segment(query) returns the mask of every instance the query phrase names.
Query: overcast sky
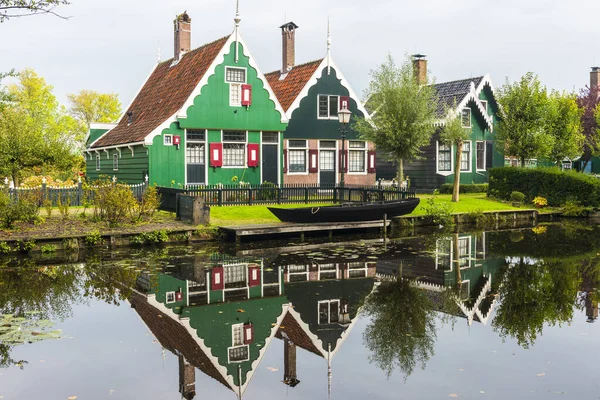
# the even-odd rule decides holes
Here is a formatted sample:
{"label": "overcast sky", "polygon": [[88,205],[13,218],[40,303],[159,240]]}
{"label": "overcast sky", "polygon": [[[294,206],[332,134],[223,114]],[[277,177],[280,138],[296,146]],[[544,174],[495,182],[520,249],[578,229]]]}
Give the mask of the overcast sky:
{"label": "overcast sky", "polygon": [[[389,52],[399,62],[405,54],[422,53],[428,55],[429,69],[438,82],[489,74],[496,86],[501,86],[506,79],[515,80],[528,71],[536,72],[544,84],[552,88],[572,90],[588,85],[590,67],[600,63],[600,1],[596,0],[361,0],[240,0],[241,32],[263,73],[281,68],[281,34],[278,26],[290,20],[300,26],[296,34],[296,60],[297,64],[324,57],[326,50],[327,17],[331,17],[332,53],[334,59],[357,93],[362,94],[369,81],[369,71],[379,65]],[[57,8],[58,12],[72,18],[65,20],[50,16],[36,16],[10,20],[0,24],[0,71],[32,67],[52,85],[60,101],[66,103],[66,94],[85,89],[117,93],[125,108],[156,63],[158,47],[164,60],[173,57],[173,18],[186,9],[192,20],[192,47],[197,47],[228,34],[233,30],[235,0],[71,0],[73,4]]]}

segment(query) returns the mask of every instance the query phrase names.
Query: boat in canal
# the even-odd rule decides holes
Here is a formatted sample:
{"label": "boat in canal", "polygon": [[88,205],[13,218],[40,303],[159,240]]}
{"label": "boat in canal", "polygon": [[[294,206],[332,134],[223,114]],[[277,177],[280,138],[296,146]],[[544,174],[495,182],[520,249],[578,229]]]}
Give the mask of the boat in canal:
{"label": "boat in canal", "polygon": [[360,203],[348,203],[332,206],[320,206],[293,208],[267,207],[273,214],[283,222],[306,223],[335,222],[359,222],[383,220],[385,214],[389,218],[409,214],[416,208],[421,200],[417,198],[406,199],[382,202]]}

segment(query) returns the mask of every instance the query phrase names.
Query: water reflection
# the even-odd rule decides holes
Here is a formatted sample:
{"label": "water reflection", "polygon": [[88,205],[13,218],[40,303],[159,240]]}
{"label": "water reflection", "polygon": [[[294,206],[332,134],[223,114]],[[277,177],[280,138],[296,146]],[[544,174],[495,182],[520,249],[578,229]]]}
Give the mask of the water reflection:
{"label": "water reflection", "polygon": [[[401,239],[391,243],[359,239],[353,242],[311,245],[291,245],[225,253],[211,247],[172,247],[142,250],[81,254],[68,264],[29,260],[12,260],[0,269],[0,367],[25,366],[27,361],[13,355],[19,345],[60,337],[54,326],[72,317],[75,306],[96,300],[112,306],[128,304],[161,345],[165,354],[172,353],[177,359],[178,390],[183,399],[194,399],[200,391],[196,369],[242,399],[270,349],[278,352],[282,368],[278,380],[294,390],[314,383],[304,377],[314,375],[297,367],[300,357],[307,357],[311,366],[323,366],[322,382],[330,393],[336,386],[335,371],[365,366],[335,364],[345,346],[350,352],[366,350],[369,361],[391,380],[396,372],[406,380],[434,360],[444,334],[458,325],[467,327],[475,324],[526,349],[534,346],[546,330],[572,323],[582,309],[589,323],[598,319],[598,288],[600,284],[600,236],[597,227],[567,225],[503,232],[453,233]],[[359,336],[359,342],[348,339]]]}

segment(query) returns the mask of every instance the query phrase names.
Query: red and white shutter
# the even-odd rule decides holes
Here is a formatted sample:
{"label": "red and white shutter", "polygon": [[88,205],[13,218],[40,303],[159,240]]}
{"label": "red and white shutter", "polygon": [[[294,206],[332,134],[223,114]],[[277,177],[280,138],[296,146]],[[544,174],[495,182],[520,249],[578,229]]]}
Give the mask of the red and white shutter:
{"label": "red and white shutter", "polygon": [[247,147],[248,152],[247,157],[247,161],[248,167],[257,167],[259,164],[259,145],[257,144],[248,144]]}
{"label": "red and white shutter", "polygon": [[349,109],[350,107],[350,97],[348,96],[340,96],[339,100],[340,100],[339,108],[340,110],[346,108],[344,109]]}
{"label": "red and white shutter", "polygon": [[249,266],[248,269],[248,286],[250,287],[254,287],[260,285],[261,281],[260,267],[258,266]]}
{"label": "red and white shutter", "polygon": [[250,106],[252,101],[252,85],[248,84],[242,84],[241,89],[242,89],[241,104],[243,106]]}
{"label": "red and white shutter", "polygon": [[370,173],[375,173],[376,171],[376,151],[370,150],[372,151],[368,151],[367,172]]}
{"label": "red and white shutter", "polygon": [[175,293],[175,299],[178,303],[179,302],[183,300],[183,293],[180,291],[176,292]]}
{"label": "red and white shutter", "polygon": [[210,166],[213,167],[222,167],[223,164],[222,155],[223,146],[222,143],[214,142],[216,143],[210,143],[209,150],[210,148]]}
{"label": "red and white shutter", "polygon": [[223,290],[224,288],[224,268],[221,266],[217,266],[219,267],[214,267],[211,272],[211,290]]}
{"label": "red and white shutter", "polygon": [[244,344],[248,345],[249,344],[253,343],[254,337],[253,327],[252,323],[247,323],[243,325],[243,330]]}
{"label": "red and white shutter", "polygon": [[309,167],[308,169],[309,173],[317,173],[318,171],[318,150],[314,149],[309,149],[308,153],[309,155],[308,165]]}

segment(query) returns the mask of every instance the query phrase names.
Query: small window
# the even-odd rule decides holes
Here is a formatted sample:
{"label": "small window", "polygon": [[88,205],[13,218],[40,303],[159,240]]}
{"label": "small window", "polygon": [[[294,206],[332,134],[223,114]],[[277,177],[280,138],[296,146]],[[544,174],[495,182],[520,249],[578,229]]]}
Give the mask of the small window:
{"label": "small window", "polygon": [[467,141],[463,143],[461,158],[461,171],[469,171],[470,169],[470,165],[471,155],[470,157],[471,142]]}
{"label": "small window", "polygon": [[339,97],[337,96],[330,96],[329,99],[329,116],[330,118],[335,117],[337,117],[338,113]]}
{"label": "small window", "polygon": [[320,325],[324,324],[337,323],[339,319],[340,304],[340,300],[327,300],[318,302],[318,324]]}
{"label": "small window", "polygon": [[366,143],[361,141],[349,141],[349,148],[364,148],[366,147]]}
{"label": "small window", "polygon": [[166,302],[167,304],[174,303],[176,300],[175,292],[173,291],[166,293]]}
{"label": "small window", "polygon": [[486,146],[484,141],[478,141],[476,144],[476,169],[479,170],[485,170],[486,152]]}
{"label": "small window", "polygon": [[186,137],[188,141],[204,141],[205,139],[205,130],[188,130],[186,134]]}
{"label": "small window", "polygon": [[438,141],[438,172],[447,172],[451,171],[451,147],[449,144],[445,144]]}
{"label": "small window", "polygon": [[318,117],[324,119],[332,119],[337,118],[338,113],[339,109],[339,96],[333,95],[318,95]]}
{"label": "small window", "polygon": [[277,144],[279,141],[279,136],[277,132],[263,132],[262,135],[262,143],[273,143]]}
{"label": "small window", "polygon": [[173,136],[171,135],[164,135],[164,145],[167,146],[171,146],[173,143]]}
{"label": "small window", "polygon": [[223,134],[223,142],[245,142],[246,140],[246,132],[242,131],[224,131]]}
{"label": "small window", "polygon": [[226,82],[231,83],[245,83],[246,81],[246,70],[242,68],[237,68],[227,67],[226,70]]}
{"label": "small window", "polygon": [[306,140],[289,140],[288,143],[288,147],[293,148],[291,147],[298,148],[306,148]]}
{"label": "small window", "polygon": [[328,109],[328,96],[323,95],[319,95],[319,107],[318,114],[319,118],[328,118],[329,114]]}
{"label": "small window", "polygon": [[101,159],[100,155],[96,155],[96,170],[100,170],[101,168]]}
{"label": "small window", "polygon": [[232,131],[223,131],[223,167],[245,167],[246,163],[246,132]]}
{"label": "small window", "polygon": [[232,84],[234,83],[230,84],[230,105],[233,106],[241,106],[241,84]]}
{"label": "small window", "polygon": [[480,100],[480,102],[481,102],[486,113],[487,113],[488,109],[488,102],[485,100]]}
{"label": "small window", "polygon": [[239,346],[243,345],[243,324],[234,324],[236,325],[232,325],[232,346]]}
{"label": "small window", "polygon": [[365,153],[366,143],[362,141],[349,141],[348,145],[350,149],[348,156],[348,171],[356,173],[364,173],[365,171],[366,151]]}
{"label": "small window", "polygon": [[470,128],[471,126],[471,109],[469,108],[463,108],[462,111],[461,116],[462,126],[466,128]]}
{"label": "small window", "polygon": [[232,362],[240,362],[245,361],[249,359],[249,349],[247,345],[245,346],[236,347],[232,348],[229,348],[229,361]]}
{"label": "small window", "polygon": [[289,160],[289,172],[295,173],[301,173],[306,172],[306,150],[290,149],[288,154]]}
{"label": "small window", "polygon": [[113,157],[113,171],[117,171],[118,169],[118,154],[114,154]]}
{"label": "small window", "polygon": [[320,148],[328,148],[335,149],[336,147],[336,142],[334,141],[320,141],[320,145],[319,143]]}

